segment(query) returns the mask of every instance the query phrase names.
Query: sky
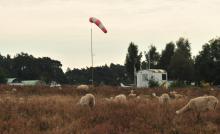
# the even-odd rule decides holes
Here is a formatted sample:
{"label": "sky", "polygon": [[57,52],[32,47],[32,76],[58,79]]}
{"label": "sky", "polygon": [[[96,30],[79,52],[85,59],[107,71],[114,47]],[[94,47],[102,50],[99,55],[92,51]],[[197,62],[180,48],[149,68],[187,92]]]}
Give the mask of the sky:
{"label": "sky", "polygon": [[97,26],[92,25],[93,33],[94,66],[98,66],[111,63],[120,64],[124,64],[128,46],[131,41],[138,45],[139,51],[147,51],[151,44],[155,45],[160,53],[165,47],[166,43],[171,41],[176,42],[181,37],[188,38],[191,44],[192,55],[196,55],[202,50],[202,46],[210,40],[220,36],[220,0],[107,0],[20,0],[0,0],[0,54],[5,55],[9,54],[15,56],[17,53],[24,52],[34,55],[36,57],[49,57],[62,62],[64,71],[67,67],[74,68],[82,68],[91,66],[90,47],[90,34],[91,25],[89,21],[89,17],[95,17],[100,19],[108,30],[108,34],[104,34]]}

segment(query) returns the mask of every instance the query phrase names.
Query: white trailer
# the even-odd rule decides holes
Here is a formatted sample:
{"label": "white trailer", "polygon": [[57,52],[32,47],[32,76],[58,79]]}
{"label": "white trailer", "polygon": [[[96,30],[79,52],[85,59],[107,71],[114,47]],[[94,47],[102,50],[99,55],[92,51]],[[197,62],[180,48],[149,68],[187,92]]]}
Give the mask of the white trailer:
{"label": "white trailer", "polygon": [[145,87],[149,87],[149,80],[153,80],[159,83],[159,85],[163,84],[163,83],[167,82],[167,72],[165,70],[161,69],[150,69],[146,70],[141,70],[136,73],[137,81],[137,87],[140,88]]}

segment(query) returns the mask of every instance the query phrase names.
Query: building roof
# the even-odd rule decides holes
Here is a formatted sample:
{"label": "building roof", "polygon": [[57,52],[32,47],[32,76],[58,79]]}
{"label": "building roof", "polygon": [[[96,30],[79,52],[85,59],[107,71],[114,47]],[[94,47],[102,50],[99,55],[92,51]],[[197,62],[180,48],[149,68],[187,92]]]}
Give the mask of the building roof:
{"label": "building roof", "polygon": [[7,78],[7,83],[11,83],[17,78]]}
{"label": "building roof", "polygon": [[149,69],[149,71],[151,71],[155,73],[166,73],[166,70],[160,69]]}
{"label": "building roof", "polygon": [[140,73],[141,73],[149,71],[155,73],[167,73],[166,70],[160,69],[149,69],[145,70],[141,70],[137,72]]}
{"label": "building roof", "polygon": [[39,80],[26,80],[21,82],[25,85],[35,85],[39,84],[44,83],[43,81]]}

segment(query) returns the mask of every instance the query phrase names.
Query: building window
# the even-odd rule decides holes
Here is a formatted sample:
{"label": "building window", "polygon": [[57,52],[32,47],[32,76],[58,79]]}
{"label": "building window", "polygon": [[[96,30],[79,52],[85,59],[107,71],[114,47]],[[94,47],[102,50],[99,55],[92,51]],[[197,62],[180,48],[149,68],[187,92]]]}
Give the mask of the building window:
{"label": "building window", "polygon": [[148,75],[146,74],[142,74],[142,81],[148,81]]}
{"label": "building window", "polygon": [[162,80],[166,80],[166,74],[162,74]]}

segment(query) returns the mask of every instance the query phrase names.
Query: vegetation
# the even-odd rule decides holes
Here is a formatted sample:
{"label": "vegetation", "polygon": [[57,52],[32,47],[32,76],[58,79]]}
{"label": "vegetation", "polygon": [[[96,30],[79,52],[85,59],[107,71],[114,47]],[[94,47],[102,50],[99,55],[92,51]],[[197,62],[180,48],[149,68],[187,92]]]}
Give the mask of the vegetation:
{"label": "vegetation", "polygon": [[[94,67],[94,81],[96,85],[118,85],[121,83],[134,83],[134,72],[140,69],[144,69],[148,68],[150,61],[150,65],[152,69],[158,68],[167,70],[168,74],[168,79],[178,81],[181,83],[188,83],[195,82],[199,85],[203,81],[208,82],[215,85],[220,85],[220,38],[213,39],[204,45],[198,55],[192,58],[190,43],[187,39],[183,38],[179,38],[175,43],[171,42],[167,44],[164,50],[160,54],[154,45],[151,45],[149,50],[145,54],[144,56],[146,60],[142,59],[142,52],[139,52],[138,45],[135,45],[132,41],[129,45],[125,60],[125,64],[123,65],[113,64],[96,67]],[[71,69],[70,68],[65,72],[61,69],[62,65],[60,61],[51,59],[48,57],[37,58],[31,55],[24,53],[20,53],[13,57],[13,59],[10,55],[4,56],[0,55],[0,83],[5,82],[5,77],[14,77],[18,78],[22,80],[42,80],[49,84],[52,81],[56,81],[62,84],[80,84],[82,83],[87,84],[91,84],[91,68],[89,67],[84,68],[80,69],[75,68]]]}
{"label": "vegetation", "polygon": [[7,82],[6,81],[6,76],[3,70],[3,69],[0,68],[0,84],[3,83]]}
{"label": "vegetation", "polygon": [[136,71],[139,71],[141,66],[141,61],[142,53],[139,54],[138,50],[138,46],[131,42],[128,48],[128,52],[126,56],[125,63],[126,70],[128,75],[129,81],[132,82],[134,81],[134,74],[135,76],[134,72]]}
{"label": "vegetation", "polygon": [[[103,66],[97,67],[94,68],[94,83],[97,85],[101,84],[102,85],[118,85],[122,82],[128,82],[126,71],[125,67],[121,65],[116,64],[112,64],[108,67],[107,65]],[[70,70],[69,68],[65,74],[67,78],[69,84],[88,84],[91,78],[91,68],[88,68],[84,69],[76,69]]]}
{"label": "vegetation", "polygon": [[159,87],[159,83],[156,81],[152,79],[150,79],[149,82],[149,86],[150,88]]}
{"label": "vegetation", "polygon": [[201,50],[198,56],[197,56],[195,60],[196,76],[197,81],[201,81],[204,80],[211,83],[216,84],[220,84],[220,38],[218,38],[210,41],[204,45],[202,51]]}
{"label": "vegetation", "polygon": [[[150,68],[153,69],[155,69],[159,67],[158,65],[159,63],[160,55],[158,51],[157,53],[157,50],[155,46],[151,45],[150,48],[150,49],[145,55],[147,65],[151,64],[150,65]],[[150,69],[149,68],[148,65],[146,68]]]}
{"label": "vegetation", "polygon": [[[88,108],[77,106],[76,104],[82,95],[72,86],[66,86],[61,90],[57,88],[37,87],[16,87],[18,92],[11,92],[12,87],[1,85],[0,90],[0,99],[1,97],[0,106],[0,133],[3,134],[69,134],[146,134],[207,134],[218,134],[220,130],[220,108],[219,106],[215,112],[202,113],[202,120],[198,122],[196,117],[191,112],[181,115],[175,115],[175,111],[185,105],[189,100],[183,100],[171,101],[171,104],[167,105],[161,105],[155,100],[149,101],[137,101],[131,100],[126,104],[121,104],[107,103],[102,99],[105,97],[110,97],[122,93],[128,95],[130,90],[124,89],[119,89],[116,87],[96,87],[96,93],[94,93],[97,105],[92,110]],[[206,94],[215,95],[220,99],[220,90],[210,91],[199,89],[178,89],[178,93],[188,96],[188,99]],[[168,91],[160,89],[140,89],[136,90],[137,95],[144,94],[151,94],[154,92],[158,95]]]}

